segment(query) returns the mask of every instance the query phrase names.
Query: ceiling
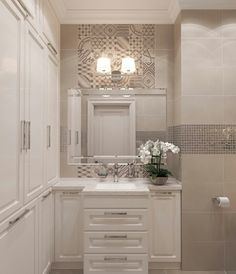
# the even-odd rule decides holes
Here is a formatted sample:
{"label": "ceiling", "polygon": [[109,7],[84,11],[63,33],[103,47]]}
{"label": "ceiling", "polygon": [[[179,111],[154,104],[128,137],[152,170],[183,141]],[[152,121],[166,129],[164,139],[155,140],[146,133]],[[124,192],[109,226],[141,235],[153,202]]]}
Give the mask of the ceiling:
{"label": "ceiling", "polygon": [[103,24],[101,23],[110,24],[164,24],[173,23],[181,9],[236,9],[236,0],[118,0],[50,0],[53,7],[56,12],[59,19],[62,24]]}

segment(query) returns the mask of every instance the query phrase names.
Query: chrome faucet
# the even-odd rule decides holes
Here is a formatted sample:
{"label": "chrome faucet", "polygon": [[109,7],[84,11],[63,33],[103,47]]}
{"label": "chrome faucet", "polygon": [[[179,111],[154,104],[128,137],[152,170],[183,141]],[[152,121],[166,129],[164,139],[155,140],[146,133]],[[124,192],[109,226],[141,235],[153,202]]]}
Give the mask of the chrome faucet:
{"label": "chrome faucet", "polygon": [[119,180],[118,174],[119,168],[119,166],[116,162],[114,165],[113,172],[114,177],[114,181],[116,184]]}

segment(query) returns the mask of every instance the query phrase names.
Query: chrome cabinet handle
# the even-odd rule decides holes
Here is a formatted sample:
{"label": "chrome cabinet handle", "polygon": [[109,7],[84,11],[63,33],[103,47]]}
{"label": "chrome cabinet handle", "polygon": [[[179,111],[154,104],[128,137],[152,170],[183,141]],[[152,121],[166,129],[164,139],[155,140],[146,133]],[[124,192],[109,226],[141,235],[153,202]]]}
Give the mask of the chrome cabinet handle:
{"label": "chrome cabinet handle", "polygon": [[124,262],[122,261],[127,261],[127,257],[104,257],[104,261],[112,261],[116,262],[119,261]]}
{"label": "chrome cabinet handle", "polygon": [[104,235],[104,239],[127,239],[127,235]]}
{"label": "chrome cabinet handle", "polygon": [[76,139],[75,144],[78,145],[79,143],[79,131],[75,131],[75,141]]}
{"label": "chrome cabinet handle", "polygon": [[29,120],[27,123],[27,149],[30,150],[31,148],[31,123]]}
{"label": "chrome cabinet handle", "polygon": [[49,124],[47,127],[47,148],[50,148],[51,146],[51,127]]}
{"label": "chrome cabinet handle", "polygon": [[68,145],[71,145],[71,130],[69,130],[68,133]]}
{"label": "chrome cabinet handle", "polygon": [[27,150],[26,149],[26,123],[25,121],[21,121],[21,151]]}
{"label": "chrome cabinet handle", "polygon": [[127,212],[104,212],[104,215],[107,216],[117,216],[115,215],[120,216],[126,216],[127,214]]}
{"label": "chrome cabinet handle", "polygon": [[52,191],[49,191],[48,193],[42,196],[42,200],[44,200],[51,195]]}
{"label": "chrome cabinet handle", "polygon": [[32,16],[31,12],[29,10],[25,4],[24,4],[22,0],[18,0],[18,2],[22,8],[26,13],[26,17],[30,15],[31,16]]}
{"label": "chrome cabinet handle", "polygon": [[51,43],[49,42],[47,45],[49,50],[55,55],[59,54],[58,53],[57,51]]}
{"label": "chrome cabinet handle", "polygon": [[19,221],[29,212],[31,211],[28,209],[26,209],[23,213],[13,220],[11,221],[9,221],[9,226],[13,226],[14,225]]}

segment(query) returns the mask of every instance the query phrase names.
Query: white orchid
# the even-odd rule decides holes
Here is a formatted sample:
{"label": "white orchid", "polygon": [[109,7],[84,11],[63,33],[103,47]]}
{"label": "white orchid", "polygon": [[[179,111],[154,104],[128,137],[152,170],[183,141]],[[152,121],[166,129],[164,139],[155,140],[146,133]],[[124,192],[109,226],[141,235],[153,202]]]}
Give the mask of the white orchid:
{"label": "white orchid", "polygon": [[179,147],[167,142],[163,142],[158,140],[154,142],[154,141],[149,140],[144,144],[142,144],[139,148],[139,155],[141,160],[144,164],[144,168],[152,178],[161,177],[167,177],[172,174],[167,169],[163,168],[160,167],[166,164],[167,152],[170,151],[175,154],[179,153],[180,151]]}
{"label": "white orchid", "polygon": [[139,155],[143,163],[146,164],[151,162],[152,157],[161,157],[161,159],[166,159],[167,157],[167,152],[170,151],[175,154],[178,154],[180,151],[179,147],[174,145],[174,144],[166,142],[163,142],[158,140],[154,142],[154,141],[149,140],[144,144],[142,144],[139,148]]}

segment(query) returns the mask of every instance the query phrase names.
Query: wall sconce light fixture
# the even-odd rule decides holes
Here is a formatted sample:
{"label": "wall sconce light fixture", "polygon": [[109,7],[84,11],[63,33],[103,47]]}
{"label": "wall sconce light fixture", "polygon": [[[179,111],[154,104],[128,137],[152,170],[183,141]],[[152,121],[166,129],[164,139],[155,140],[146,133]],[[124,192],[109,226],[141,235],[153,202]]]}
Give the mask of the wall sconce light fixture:
{"label": "wall sconce light fixture", "polygon": [[112,71],[111,66],[111,60],[107,57],[101,57],[97,59],[97,65],[96,69],[98,73],[100,73],[111,76],[112,83],[113,82],[118,82],[122,79],[122,75],[125,75],[134,73],[136,70],[135,61],[133,58],[129,57],[122,58],[121,70],[116,70]]}

